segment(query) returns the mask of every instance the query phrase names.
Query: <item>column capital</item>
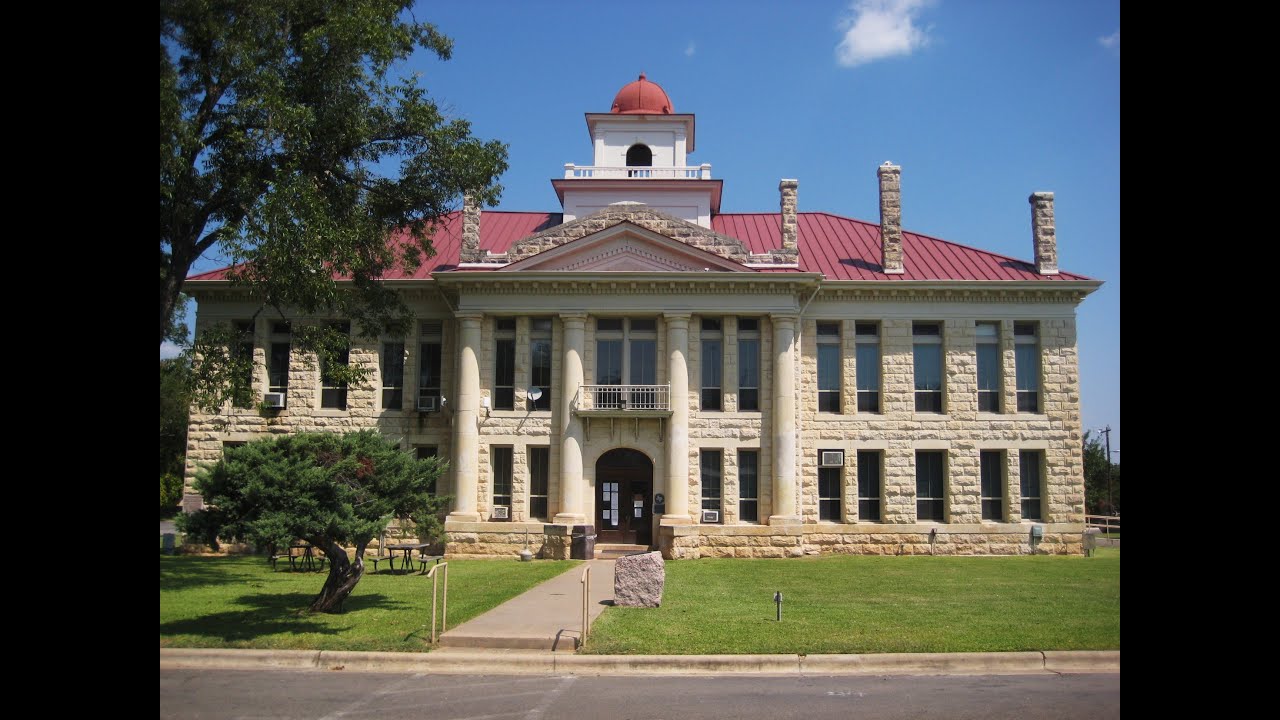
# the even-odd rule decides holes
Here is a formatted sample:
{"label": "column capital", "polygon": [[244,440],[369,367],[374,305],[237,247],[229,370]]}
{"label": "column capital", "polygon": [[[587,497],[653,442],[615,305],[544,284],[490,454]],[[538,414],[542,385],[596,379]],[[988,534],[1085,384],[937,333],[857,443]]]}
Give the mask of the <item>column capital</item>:
{"label": "column capital", "polygon": [[668,324],[677,324],[682,323],[687,324],[691,317],[691,312],[664,312],[663,317]]}
{"label": "column capital", "polygon": [[794,314],[771,314],[770,317],[771,321],[776,325],[790,325],[792,328],[798,320],[798,315]]}
{"label": "column capital", "polygon": [[461,311],[454,314],[456,318],[461,321],[479,321],[483,319],[485,313],[477,311]]}
{"label": "column capital", "polygon": [[585,312],[563,312],[559,314],[559,318],[565,323],[584,324],[589,315]]}

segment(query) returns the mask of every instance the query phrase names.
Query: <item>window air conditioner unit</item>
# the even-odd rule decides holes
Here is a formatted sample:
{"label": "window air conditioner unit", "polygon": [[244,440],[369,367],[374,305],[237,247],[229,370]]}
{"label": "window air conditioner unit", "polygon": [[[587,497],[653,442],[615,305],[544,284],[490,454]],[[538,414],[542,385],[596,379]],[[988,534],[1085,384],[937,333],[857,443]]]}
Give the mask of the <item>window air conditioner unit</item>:
{"label": "window air conditioner unit", "polygon": [[706,523],[716,523],[720,522],[720,512],[717,510],[702,510],[701,522]]}
{"label": "window air conditioner unit", "polygon": [[820,467],[844,467],[844,451],[821,451]]}
{"label": "window air conditioner unit", "polygon": [[270,408],[281,408],[285,407],[285,393],[279,392],[268,392],[264,394],[264,404]]}
{"label": "window air conditioner unit", "polygon": [[494,519],[499,519],[504,520],[509,519],[509,506],[493,506],[492,517]]}
{"label": "window air conditioner unit", "polygon": [[440,398],[437,396],[422,396],[417,398],[417,411],[422,412],[437,412],[439,409],[439,402]]}

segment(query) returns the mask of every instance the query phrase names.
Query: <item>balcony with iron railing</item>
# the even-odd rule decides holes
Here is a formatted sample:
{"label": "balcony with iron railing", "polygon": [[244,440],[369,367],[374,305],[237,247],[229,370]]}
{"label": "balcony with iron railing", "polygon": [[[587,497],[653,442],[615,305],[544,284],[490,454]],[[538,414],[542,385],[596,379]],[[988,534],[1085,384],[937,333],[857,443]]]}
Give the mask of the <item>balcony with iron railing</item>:
{"label": "balcony with iron railing", "polygon": [[672,413],[670,403],[670,385],[632,385],[582,385],[574,402],[575,411],[580,415],[604,417],[670,417]]}
{"label": "balcony with iron railing", "polygon": [[683,167],[617,166],[579,166],[568,162],[564,166],[564,179],[628,179],[687,180],[711,180],[711,166],[708,162],[699,166]]}

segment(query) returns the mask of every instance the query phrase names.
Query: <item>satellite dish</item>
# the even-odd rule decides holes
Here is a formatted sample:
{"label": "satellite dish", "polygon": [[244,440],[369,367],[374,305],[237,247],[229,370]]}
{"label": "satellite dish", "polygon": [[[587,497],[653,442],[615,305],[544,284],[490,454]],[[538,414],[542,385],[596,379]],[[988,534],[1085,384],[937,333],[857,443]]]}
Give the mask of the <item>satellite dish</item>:
{"label": "satellite dish", "polygon": [[528,396],[532,401],[536,402],[543,396],[543,392],[539,387],[534,387],[529,390]]}

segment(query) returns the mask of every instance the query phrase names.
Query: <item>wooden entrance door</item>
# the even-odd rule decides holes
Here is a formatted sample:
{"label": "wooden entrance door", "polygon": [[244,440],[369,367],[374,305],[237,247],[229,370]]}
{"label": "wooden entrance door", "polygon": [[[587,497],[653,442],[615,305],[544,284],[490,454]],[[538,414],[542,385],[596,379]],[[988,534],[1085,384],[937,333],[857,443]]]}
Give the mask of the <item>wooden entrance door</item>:
{"label": "wooden entrance door", "polygon": [[605,454],[597,463],[596,484],[596,512],[597,543],[641,544],[647,546],[652,545],[652,464],[644,454],[630,449],[618,449]]}

